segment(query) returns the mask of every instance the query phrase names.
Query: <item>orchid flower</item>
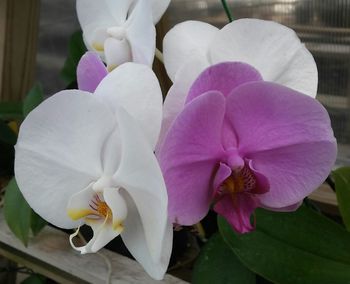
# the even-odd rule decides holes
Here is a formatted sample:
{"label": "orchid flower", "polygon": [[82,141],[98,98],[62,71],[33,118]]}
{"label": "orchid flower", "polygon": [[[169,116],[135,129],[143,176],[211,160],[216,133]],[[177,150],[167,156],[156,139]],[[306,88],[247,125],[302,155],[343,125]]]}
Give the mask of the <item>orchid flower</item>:
{"label": "orchid flower", "polygon": [[260,73],[250,65],[235,62],[217,64],[206,69],[193,84],[186,98],[185,106],[173,123],[158,154],[159,159],[167,187],[169,200],[169,215],[172,222],[182,225],[191,225],[201,220],[212,206],[217,213],[225,217],[237,232],[244,233],[253,230],[254,226],[249,220],[256,207],[279,211],[288,211],[295,210],[303,199],[320,185],[326,178],[333,166],[336,156],[336,143],[327,112],[317,100],[289,88],[270,82],[263,81]]}
{"label": "orchid flower", "polygon": [[156,34],[154,24],[158,22],[170,3],[171,0],[77,0],[77,12],[79,21],[82,28],[85,43],[88,49],[98,52],[102,58],[107,64],[108,70],[112,70],[117,66],[123,63],[131,61],[144,64],[151,66],[154,58],[155,48],[155,40]]}
{"label": "orchid flower", "polygon": [[85,224],[93,229],[93,237],[85,246],[77,247],[72,240],[79,232],[70,235],[71,245],[82,254],[96,252],[120,234],[128,249],[135,258],[154,279],[162,279],[169,261],[172,242],[172,227],[167,218],[167,194],[163,178],[153,150],[159,132],[161,115],[162,100],[160,86],[154,73],[146,66],[133,63],[125,63],[107,75],[98,86],[94,94],[79,90],[67,90],[60,92],[46,100],[29,114],[22,124],[16,147],[15,168],[16,180],[26,200],[37,213],[49,222],[61,228],[68,229],[77,228]]}
{"label": "orchid flower", "polygon": [[300,41],[294,31],[284,26],[274,22],[255,19],[240,19],[228,24],[220,30],[209,24],[196,21],[189,21],[178,24],[166,34],[163,44],[164,63],[168,74],[173,83],[164,103],[163,122],[160,140],[160,145],[163,140],[169,127],[177,115],[182,109],[190,87],[199,74],[208,66],[222,62],[234,61],[246,63],[257,69],[265,81],[271,81],[288,87],[313,97],[316,97],[318,78],[316,64],[311,54]]}

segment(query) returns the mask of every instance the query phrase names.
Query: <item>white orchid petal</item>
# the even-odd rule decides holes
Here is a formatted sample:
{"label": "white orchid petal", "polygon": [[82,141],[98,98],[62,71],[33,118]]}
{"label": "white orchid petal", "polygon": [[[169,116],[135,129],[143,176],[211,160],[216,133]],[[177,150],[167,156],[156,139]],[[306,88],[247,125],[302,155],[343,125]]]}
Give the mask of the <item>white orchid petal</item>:
{"label": "white orchid petal", "polygon": [[318,81],[318,73],[317,66],[313,57],[310,53],[306,48],[307,47],[301,46],[296,52],[293,57],[290,61],[287,68],[276,78],[275,82],[288,87],[296,90],[300,92],[308,95],[312,97],[315,97],[317,93]]}
{"label": "white orchid petal", "polygon": [[[106,28],[115,25],[115,18],[111,15],[109,7],[105,1],[87,0],[76,0],[76,6],[77,16],[84,34],[86,34],[86,28],[89,27],[89,30],[93,30],[97,28]],[[115,1],[118,2],[120,1]]]}
{"label": "white orchid petal", "polygon": [[160,19],[163,15],[168,7],[170,3],[170,0],[151,0],[152,5],[153,23],[156,24]]}
{"label": "white orchid petal", "polygon": [[[133,7],[134,1],[135,0],[117,0],[119,1],[113,0],[104,0],[110,12],[110,13],[114,18],[117,24],[117,25],[121,25],[126,21],[128,14]],[[99,0],[98,2],[103,2],[103,0]]]}
{"label": "white orchid petal", "polygon": [[92,188],[92,184],[90,184],[90,185],[81,191],[71,196],[71,197],[68,202],[67,209],[67,213],[68,215],[71,219],[76,221],[81,219],[90,215],[96,215],[97,213],[91,206],[91,201],[94,200],[94,195],[95,197],[96,193]]}
{"label": "white orchid petal", "polygon": [[103,192],[103,196],[108,206],[111,210],[113,219],[112,224],[114,230],[122,231],[124,227],[123,223],[127,216],[128,211],[126,203],[124,199],[119,192],[119,189],[113,188],[105,188]]}
{"label": "white orchid petal", "polygon": [[149,144],[142,135],[142,130],[131,116],[124,109],[120,109],[117,113],[121,136],[122,144],[122,155],[119,169],[114,178],[115,182],[129,194],[135,203],[140,214],[145,233],[145,237],[153,260],[159,259],[161,252],[161,246],[167,221],[167,194],[165,185],[162,174],[157,161]]}
{"label": "white orchid petal", "polygon": [[172,247],[173,232],[172,225],[168,221],[163,235],[159,240],[158,246],[160,247],[161,252],[159,257],[155,259],[149,246],[145,234],[145,228],[141,221],[141,217],[135,204],[131,197],[125,192],[124,197],[128,204],[128,216],[125,222],[125,230],[121,234],[123,241],[130,252],[133,256],[142,266],[150,276],[157,280],[163,279],[169,263]]}
{"label": "white orchid petal", "polygon": [[106,139],[105,142],[103,149],[101,149],[101,153],[102,161],[103,172],[105,176],[111,176],[115,173],[118,168],[121,156],[121,143],[119,130],[117,125],[115,125],[114,129]]}
{"label": "white orchid petal", "polygon": [[151,8],[149,0],[139,0],[136,4],[131,14],[126,23],[127,26],[126,31],[126,36],[130,44],[132,52],[132,56],[133,62],[139,63],[147,65],[151,67],[153,62],[155,51],[156,32],[154,27]]}
{"label": "white orchid petal", "polygon": [[146,66],[139,64],[131,63],[127,63],[118,67],[102,80],[95,92],[95,96],[109,106],[115,114],[117,109],[120,105],[124,108],[137,120],[150,143],[154,148],[159,135],[162,115],[162,95],[158,80],[152,70]]}
{"label": "white orchid petal", "polygon": [[168,74],[173,83],[175,80],[175,76],[181,66],[189,61],[192,57],[203,57],[204,60],[208,60],[208,48],[218,30],[217,28],[209,24],[197,21],[187,21],[177,25],[166,34],[163,41],[163,47],[164,63]]}
{"label": "white orchid petal", "polygon": [[16,147],[15,172],[18,185],[29,204],[38,214],[51,223],[62,228],[73,228],[79,224],[71,220],[66,213],[66,208],[70,197],[88,186],[91,182],[96,180],[102,174],[101,151],[106,139],[114,127],[115,118],[109,108],[102,104],[93,96],[89,93],[81,91],[66,90],[55,95],[45,101],[30,113],[22,124]]}
{"label": "white orchid petal", "polygon": [[253,66],[261,73],[264,80],[287,84],[287,86],[314,97],[316,96],[317,82],[317,68],[311,54],[308,52],[300,41],[295,32],[287,27],[274,22],[255,19],[239,19],[227,25],[217,33],[210,47],[210,57],[213,64],[225,61],[238,61],[247,63]]}

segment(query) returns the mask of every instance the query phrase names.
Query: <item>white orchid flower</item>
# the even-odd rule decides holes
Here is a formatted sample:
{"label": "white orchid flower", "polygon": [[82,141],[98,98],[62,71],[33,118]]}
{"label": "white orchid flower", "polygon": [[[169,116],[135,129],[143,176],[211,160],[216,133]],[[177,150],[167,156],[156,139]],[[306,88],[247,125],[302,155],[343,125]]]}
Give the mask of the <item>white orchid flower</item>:
{"label": "white orchid flower", "polygon": [[318,80],[317,66],[311,54],[305,47],[292,29],[274,22],[255,19],[239,19],[228,24],[221,30],[207,23],[196,21],[189,21],[178,24],[168,32],[164,38],[163,45],[164,62],[167,73],[174,84],[169,91],[164,104],[162,128],[158,148],[162,142],[168,129],[178,114],[182,109],[191,85],[203,70],[212,65],[223,62],[232,61],[247,63],[257,69],[265,81],[271,81],[288,87],[313,97],[316,97]]}
{"label": "white orchid flower", "polygon": [[135,258],[154,279],[162,279],[169,263],[172,241],[172,227],[167,218],[167,194],[161,171],[153,152],[153,148],[159,132],[161,115],[162,101],[159,84],[153,72],[146,66],[133,63],[126,63],[109,74],[101,81],[94,94],[85,91],[67,90],[60,92],[46,100],[29,114],[22,124],[16,146],[15,169],[16,178],[20,189],[31,207],[47,221],[59,227],[67,229],[77,228],[84,224],[89,225],[93,231],[93,237],[85,246],[75,247],[73,239],[77,232],[70,237],[73,248],[83,253],[96,252],[119,234],[131,253]]}
{"label": "white orchid flower", "polygon": [[151,66],[154,58],[155,50],[155,40],[156,34],[154,24],[158,22],[170,3],[170,0],[77,0],[77,14],[82,29],[85,42],[88,49],[93,51],[97,51],[106,63],[109,70],[113,69],[120,64],[131,61]]}

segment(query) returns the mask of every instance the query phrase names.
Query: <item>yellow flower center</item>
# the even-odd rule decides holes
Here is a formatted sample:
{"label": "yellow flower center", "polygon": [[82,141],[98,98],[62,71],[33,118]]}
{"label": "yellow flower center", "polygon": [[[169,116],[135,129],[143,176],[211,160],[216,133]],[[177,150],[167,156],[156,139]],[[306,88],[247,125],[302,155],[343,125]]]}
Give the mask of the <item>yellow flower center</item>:
{"label": "yellow flower center", "polygon": [[94,200],[91,201],[90,205],[91,209],[92,209],[96,212],[102,217],[107,218],[112,218],[112,212],[106,202],[102,201],[98,195],[95,195]]}

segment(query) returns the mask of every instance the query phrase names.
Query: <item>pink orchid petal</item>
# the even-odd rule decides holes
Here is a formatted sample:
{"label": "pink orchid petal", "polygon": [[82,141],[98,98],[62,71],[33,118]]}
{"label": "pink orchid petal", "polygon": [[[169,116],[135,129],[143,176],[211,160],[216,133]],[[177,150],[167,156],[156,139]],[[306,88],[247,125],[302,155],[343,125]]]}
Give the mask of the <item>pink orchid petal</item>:
{"label": "pink orchid petal", "polygon": [[249,194],[242,193],[240,194],[236,194],[233,198],[229,195],[224,196],[221,200],[216,203],[214,210],[220,215],[224,216],[225,218],[236,231],[243,234],[249,232],[253,230],[255,226],[251,224],[250,217],[251,215],[257,207],[258,203],[254,196]]}
{"label": "pink orchid petal", "polygon": [[264,82],[258,82],[239,86],[227,99],[227,118],[239,139],[239,152],[246,158],[252,161],[251,167],[269,179],[270,191],[258,197],[263,206],[277,208],[289,206],[298,202],[318,187],[328,175],[336,159],[336,141],[333,135],[328,114],[324,108],[316,100],[292,90],[272,83]]}
{"label": "pink orchid petal", "polygon": [[249,65],[244,63],[238,62],[225,62],[211,66],[201,73],[200,75],[193,84],[186,99],[186,103],[206,92],[213,90],[219,91],[226,97],[238,86],[244,84],[248,82],[258,81],[262,81],[262,78],[260,74],[256,69]]}
{"label": "pink orchid petal", "polygon": [[99,84],[102,80],[108,73],[106,68],[102,61],[97,53],[93,52],[86,52],[79,62],[77,69],[77,76],[78,88],[83,91],[87,91],[93,93],[96,89]]}
{"label": "pink orchid petal", "polygon": [[205,216],[208,212],[212,194],[213,177],[215,169],[223,154],[223,150],[220,144],[220,137],[225,108],[225,98],[220,92],[209,92],[197,98],[187,105],[174,122],[167,135],[158,155],[158,157],[168,191],[169,201],[169,217],[172,222],[184,225],[191,225],[197,222]]}
{"label": "pink orchid petal", "polygon": [[227,120],[231,123],[231,128],[239,138],[239,152],[243,155],[295,144],[322,141],[328,141],[335,142],[328,113],[321,104],[314,99],[310,97],[288,88],[271,82],[254,82],[237,87],[227,99]]}
{"label": "pink orchid petal", "polygon": [[319,187],[326,178],[331,170],[336,158],[336,144],[329,141],[319,141],[321,142],[302,143],[251,154],[250,157],[253,161],[254,168],[264,175],[268,177],[270,185],[270,191],[258,197],[263,206],[274,208],[282,208],[297,203]]}

